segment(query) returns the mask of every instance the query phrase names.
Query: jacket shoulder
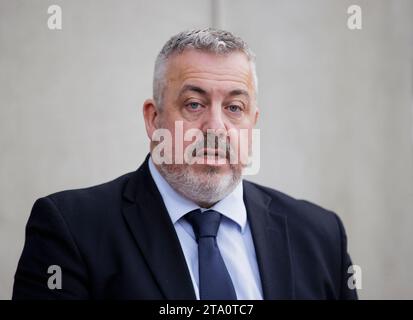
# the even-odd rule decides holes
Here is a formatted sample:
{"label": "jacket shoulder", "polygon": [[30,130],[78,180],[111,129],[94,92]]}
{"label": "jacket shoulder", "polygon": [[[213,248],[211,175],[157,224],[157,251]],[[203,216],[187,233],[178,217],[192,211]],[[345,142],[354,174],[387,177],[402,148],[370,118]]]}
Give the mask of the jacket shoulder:
{"label": "jacket shoulder", "polygon": [[113,195],[117,193],[121,193],[124,185],[129,179],[134,172],[129,172],[110,181],[88,187],[64,190],[53,193],[46,196],[58,203],[64,201],[62,202],[72,199],[79,201],[86,200],[90,201],[96,198],[103,199],[102,196],[106,196]]}
{"label": "jacket shoulder", "polygon": [[331,236],[336,240],[340,233],[341,220],[336,213],[321,206],[307,200],[295,198],[289,195],[269,187],[263,186],[254,182],[246,181],[246,183],[250,188],[254,188],[271,198],[270,208],[270,212],[280,214],[286,217],[291,231],[296,230],[305,234],[311,233],[326,240],[331,240]]}
{"label": "jacket shoulder", "polygon": [[101,184],[83,188],[66,190],[61,191],[45,196],[44,198],[49,199],[65,220],[77,220],[84,223],[91,222],[95,219],[99,219],[102,215],[106,214],[113,213],[115,208],[120,209],[123,189],[129,180],[133,172],[130,172],[110,181]]}

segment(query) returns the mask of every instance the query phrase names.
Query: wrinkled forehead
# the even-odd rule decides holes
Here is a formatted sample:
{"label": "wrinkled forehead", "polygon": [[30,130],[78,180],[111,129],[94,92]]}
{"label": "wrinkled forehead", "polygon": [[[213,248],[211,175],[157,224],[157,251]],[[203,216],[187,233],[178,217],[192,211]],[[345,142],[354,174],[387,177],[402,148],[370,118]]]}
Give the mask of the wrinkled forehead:
{"label": "wrinkled forehead", "polygon": [[237,51],[225,54],[218,54],[205,52],[198,50],[189,49],[181,53],[175,54],[169,58],[165,74],[168,87],[178,90],[185,86],[193,84],[205,86],[205,90],[229,90],[240,89],[248,91],[253,95],[254,91],[252,65],[245,54]]}

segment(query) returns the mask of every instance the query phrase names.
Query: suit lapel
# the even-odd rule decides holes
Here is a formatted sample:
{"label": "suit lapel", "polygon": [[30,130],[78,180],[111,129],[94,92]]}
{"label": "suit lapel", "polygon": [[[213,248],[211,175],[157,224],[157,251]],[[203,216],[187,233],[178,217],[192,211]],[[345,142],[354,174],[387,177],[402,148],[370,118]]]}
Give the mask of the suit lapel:
{"label": "suit lapel", "polygon": [[161,196],[150,174],[148,166],[149,154],[142,165],[138,170],[131,178],[126,187],[124,193],[124,199],[123,214],[128,225],[152,272],[160,288],[166,299],[187,299],[192,300],[196,299],[195,293],[187,265],[175,230]]}
{"label": "suit lapel", "polygon": [[281,210],[270,210],[271,201],[271,197],[261,191],[250,182],[244,180],[244,200],[247,210],[248,220],[250,224],[261,277],[264,299],[291,299],[294,297],[293,288],[293,283],[290,252],[288,236],[287,217],[281,213]]}

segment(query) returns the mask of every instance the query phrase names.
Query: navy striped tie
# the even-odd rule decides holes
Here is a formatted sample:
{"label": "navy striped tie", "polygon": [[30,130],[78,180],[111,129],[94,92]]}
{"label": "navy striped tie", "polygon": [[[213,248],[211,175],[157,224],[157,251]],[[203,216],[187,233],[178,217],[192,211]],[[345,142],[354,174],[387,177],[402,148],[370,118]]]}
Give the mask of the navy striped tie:
{"label": "navy striped tie", "polygon": [[187,221],[191,224],[198,243],[199,273],[199,288],[201,300],[237,300],[236,293],[233,284],[217,244],[216,237],[222,217],[221,214],[213,210],[209,210],[202,212],[199,208],[188,213],[186,216]]}

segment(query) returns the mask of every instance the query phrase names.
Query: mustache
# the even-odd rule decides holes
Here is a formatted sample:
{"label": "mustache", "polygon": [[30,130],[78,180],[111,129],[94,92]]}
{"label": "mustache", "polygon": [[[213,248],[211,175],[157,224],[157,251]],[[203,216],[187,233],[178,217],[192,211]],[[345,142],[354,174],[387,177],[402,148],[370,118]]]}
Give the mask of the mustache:
{"label": "mustache", "polygon": [[227,136],[221,135],[217,135],[212,133],[205,132],[203,135],[203,139],[198,139],[194,146],[194,150],[192,152],[192,156],[195,157],[197,156],[197,151],[204,149],[214,149],[218,152],[224,153],[227,159],[234,153],[234,149],[233,149]]}

